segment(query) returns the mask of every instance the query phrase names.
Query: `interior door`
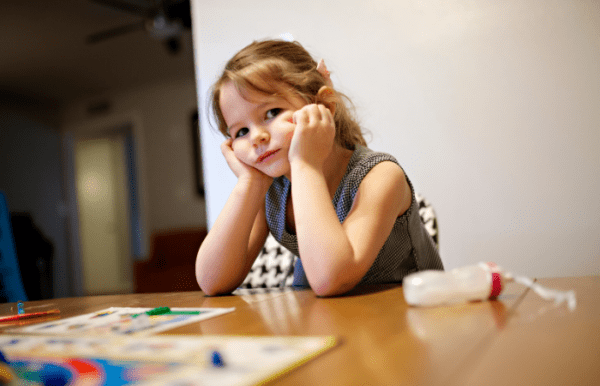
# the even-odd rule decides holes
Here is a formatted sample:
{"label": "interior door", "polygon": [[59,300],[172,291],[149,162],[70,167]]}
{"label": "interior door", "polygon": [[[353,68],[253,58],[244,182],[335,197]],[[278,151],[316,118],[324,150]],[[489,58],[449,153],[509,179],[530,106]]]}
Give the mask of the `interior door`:
{"label": "interior door", "polygon": [[132,268],[130,253],[127,172],[125,158],[125,139],[123,134],[115,134],[105,137],[78,141],[75,146],[75,167],[79,222],[84,288],[86,294],[103,294],[132,292],[131,272]]}

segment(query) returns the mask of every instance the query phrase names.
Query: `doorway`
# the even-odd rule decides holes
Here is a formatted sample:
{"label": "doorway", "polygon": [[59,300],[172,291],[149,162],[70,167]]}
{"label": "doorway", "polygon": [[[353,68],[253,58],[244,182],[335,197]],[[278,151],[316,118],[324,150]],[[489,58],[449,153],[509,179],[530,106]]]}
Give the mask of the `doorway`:
{"label": "doorway", "polygon": [[137,197],[137,182],[132,125],[126,125],[93,137],[77,139],[74,144],[74,174],[79,230],[79,254],[81,258],[81,270],[84,295],[97,295],[133,292],[132,262],[140,243],[139,220],[139,207]]}

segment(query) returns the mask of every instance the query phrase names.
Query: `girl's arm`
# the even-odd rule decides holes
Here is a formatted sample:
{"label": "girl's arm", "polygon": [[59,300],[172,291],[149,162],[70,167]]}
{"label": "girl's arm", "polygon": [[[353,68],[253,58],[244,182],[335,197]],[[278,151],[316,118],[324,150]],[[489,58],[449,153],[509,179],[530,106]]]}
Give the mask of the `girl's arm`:
{"label": "girl's arm", "polygon": [[243,171],[244,166],[236,159],[231,149],[231,144],[229,139],[222,145],[222,150],[231,168],[238,177],[238,181],[228,199],[223,209],[199,249],[195,266],[196,278],[203,292],[209,295],[228,293],[234,290],[243,282],[266,239],[268,232],[265,214],[265,196],[272,180],[255,169]]}
{"label": "girl's arm", "polygon": [[403,172],[399,166],[390,162],[384,162],[374,167],[362,181],[350,212],[341,225],[334,209],[323,173],[305,165],[298,165],[292,169],[293,180],[292,191],[296,229],[300,254],[307,279],[317,295],[330,296],[344,293],[352,289],[364,276],[375,260],[391,231],[397,217],[406,211],[411,203],[411,192]]}
{"label": "girl's arm", "polygon": [[374,167],[363,180],[359,188],[351,210],[343,224],[340,223],[331,202],[331,198],[323,170],[323,165],[329,153],[327,146],[331,149],[334,133],[332,117],[322,106],[315,109],[314,104],[295,113],[296,129],[290,151],[292,182],[292,195],[295,221],[299,250],[305,272],[310,285],[317,295],[324,296],[336,295],[349,291],[362,279],[374,261],[390,233],[397,217],[406,211],[411,203],[412,195],[404,174],[399,166],[390,162],[384,162]]}

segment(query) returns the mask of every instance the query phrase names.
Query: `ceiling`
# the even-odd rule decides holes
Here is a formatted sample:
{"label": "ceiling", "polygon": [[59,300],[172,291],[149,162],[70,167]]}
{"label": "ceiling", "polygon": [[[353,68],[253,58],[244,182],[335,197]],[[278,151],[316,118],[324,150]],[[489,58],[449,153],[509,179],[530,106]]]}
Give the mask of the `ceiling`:
{"label": "ceiling", "polygon": [[[85,42],[87,36],[110,28],[141,21],[139,16],[86,0],[21,0],[3,2],[0,13],[0,90],[1,100],[6,100],[8,95],[22,103],[45,104],[59,106],[75,99],[172,79],[193,78],[194,73],[191,32],[186,29],[182,35],[180,53],[172,55],[163,43],[143,30],[136,31],[91,45]],[[132,3],[143,4],[145,0],[126,0]]]}

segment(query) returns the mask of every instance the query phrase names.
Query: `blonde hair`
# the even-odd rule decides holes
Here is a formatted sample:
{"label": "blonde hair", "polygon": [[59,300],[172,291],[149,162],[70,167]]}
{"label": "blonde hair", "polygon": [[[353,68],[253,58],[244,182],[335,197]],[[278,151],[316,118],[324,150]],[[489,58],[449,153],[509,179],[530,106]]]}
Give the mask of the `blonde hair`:
{"label": "blonde hair", "polygon": [[[283,97],[298,96],[308,104],[321,102],[317,94],[321,87],[326,85],[325,79],[317,70],[317,64],[308,52],[297,42],[290,42],[278,40],[256,41],[244,48],[231,58],[226,65],[222,75],[212,87],[211,96],[212,109],[219,131],[228,137],[227,125],[222,114],[219,102],[221,88],[227,81],[231,81],[243,97],[251,91],[266,95],[274,95]],[[354,118],[344,100],[351,104],[346,96],[336,91],[338,102],[335,109],[334,119],[336,128],[336,141],[340,146],[352,150],[358,145],[366,146],[366,142],[363,136],[359,125]]]}

